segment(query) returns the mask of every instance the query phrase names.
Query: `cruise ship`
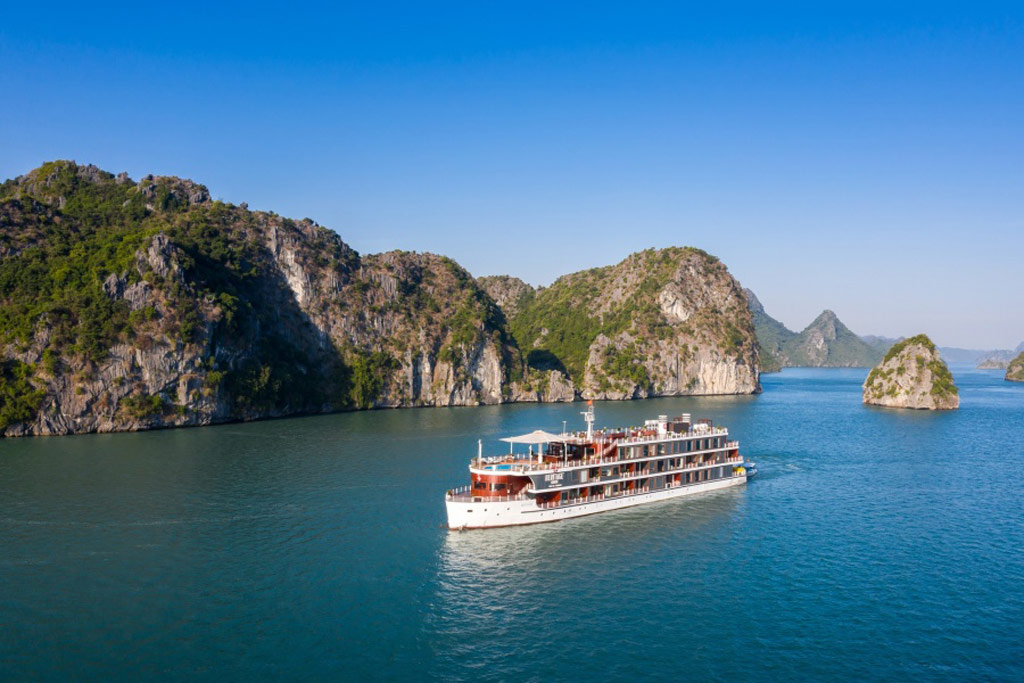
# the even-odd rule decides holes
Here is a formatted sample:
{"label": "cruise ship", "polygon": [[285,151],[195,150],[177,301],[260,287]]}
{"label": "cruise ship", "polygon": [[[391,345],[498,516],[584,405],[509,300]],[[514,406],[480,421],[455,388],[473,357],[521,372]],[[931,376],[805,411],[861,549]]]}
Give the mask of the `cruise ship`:
{"label": "cruise ship", "polygon": [[[478,455],[469,463],[470,485],[447,491],[445,496],[449,529],[476,529],[551,522],[743,484],[756,472],[753,463],[744,463],[737,441],[730,441],[728,431],[706,419],[693,422],[687,413],[670,420],[665,414],[647,422],[641,427],[595,430],[593,403],[588,401],[588,410],[582,414],[588,427],[585,432],[550,433],[542,430],[501,439],[510,444],[510,453],[486,458],[480,441]],[[515,446],[526,447],[526,453],[515,453]]]}

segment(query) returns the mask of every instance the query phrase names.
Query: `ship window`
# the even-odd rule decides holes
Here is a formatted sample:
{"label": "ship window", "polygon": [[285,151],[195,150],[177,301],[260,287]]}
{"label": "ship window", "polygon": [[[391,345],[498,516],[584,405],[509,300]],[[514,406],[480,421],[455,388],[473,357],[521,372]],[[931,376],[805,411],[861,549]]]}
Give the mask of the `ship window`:
{"label": "ship window", "polygon": [[479,482],[475,482],[474,487],[476,489],[486,490],[487,486],[486,482],[481,482],[477,481]]}
{"label": "ship window", "polygon": [[492,485],[492,490],[496,491],[503,490],[506,488],[506,484],[502,483],[497,483]]}

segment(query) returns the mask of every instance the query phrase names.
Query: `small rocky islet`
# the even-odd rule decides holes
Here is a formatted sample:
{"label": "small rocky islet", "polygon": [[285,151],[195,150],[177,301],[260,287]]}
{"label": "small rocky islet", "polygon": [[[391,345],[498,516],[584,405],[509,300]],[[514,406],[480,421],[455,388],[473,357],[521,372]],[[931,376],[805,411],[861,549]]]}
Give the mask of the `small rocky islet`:
{"label": "small rocky islet", "polygon": [[1005,379],[1009,381],[1024,382],[1024,352],[1020,352],[1008,365],[1006,369]]}
{"label": "small rocky islet", "polygon": [[952,375],[932,341],[924,333],[893,344],[881,362],[870,371],[863,385],[863,403],[886,407],[929,410],[953,410],[959,407],[959,392]]}

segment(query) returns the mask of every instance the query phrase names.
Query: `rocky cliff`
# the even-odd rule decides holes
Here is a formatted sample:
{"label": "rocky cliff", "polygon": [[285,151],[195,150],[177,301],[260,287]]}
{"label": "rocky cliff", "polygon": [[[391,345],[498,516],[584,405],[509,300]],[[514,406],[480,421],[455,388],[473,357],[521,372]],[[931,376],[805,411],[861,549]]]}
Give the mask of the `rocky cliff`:
{"label": "rocky cliff", "polygon": [[[680,249],[634,255],[620,265],[564,278],[562,284],[538,291],[513,277],[476,279],[447,257],[398,251],[360,256],[336,234],[307,219],[299,221],[212,200],[206,187],[185,179],[151,176],[136,180],[61,160],[0,184],[0,435],[57,434],[194,425],[304,413],[392,406],[444,406],[521,401],[572,401],[579,395],[619,398],[688,393],[744,393],[757,390],[757,359],[745,298],[720,262],[698,250]],[[530,335],[525,354],[512,329]]]}
{"label": "rocky cliff", "polygon": [[7,435],[143,429],[352,408],[493,403],[505,401],[521,364],[499,308],[464,269],[445,257],[403,252],[359,256],[334,233],[308,220],[296,221],[211,200],[207,188],[186,180],[148,176],[139,182],[69,162],[53,162],[0,187],[0,342],[4,351],[0,379],[0,429]]}
{"label": "rocky cliff", "polygon": [[571,274],[522,298],[509,324],[527,360],[527,379],[537,372],[554,373],[565,377],[583,398],[616,399],[674,395],[757,393],[760,389],[758,360],[753,325],[744,292],[722,263],[700,250],[683,247],[635,253],[617,265]]}
{"label": "rocky cliff", "polygon": [[959,407],[958,390],[954,383],[952,375],[931,340],[925,335],[921,334],[898,343],[889,350],[881,363],[871,370],[863,385],[863,403],[889,407],[940,410],[955,409]]}
{"label": "rocky cliff", "polygon": [[1005,378],[1006,380],[1013,381],[1024,382],[1024,352],[1022,352],[1008,364],[1006,371]]}
{"label": "rocky cliff", "polygon": [[502,310],[507,318],[513,318],[532,299],[536,292],[535,288],[519,278],[505,275],[485,276],[477,278],[477,283],[497,304]]}

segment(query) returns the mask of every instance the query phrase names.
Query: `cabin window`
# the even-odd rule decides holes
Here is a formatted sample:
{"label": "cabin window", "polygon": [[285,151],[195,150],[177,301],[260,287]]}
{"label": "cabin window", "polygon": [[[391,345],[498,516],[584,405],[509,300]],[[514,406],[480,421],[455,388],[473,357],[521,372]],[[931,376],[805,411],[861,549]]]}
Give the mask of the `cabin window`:
{"label": "cabin window", "polygon": [[474,485],[474,489],[481,490],[486,490],[487,486],[488,485],[484,482],[477,481]]}
{"label": "cabin window", "polygon": [[505,490],[506,486],[506,484],[502,483],[497,483],[492,485],[492,490],[496,491]]}

